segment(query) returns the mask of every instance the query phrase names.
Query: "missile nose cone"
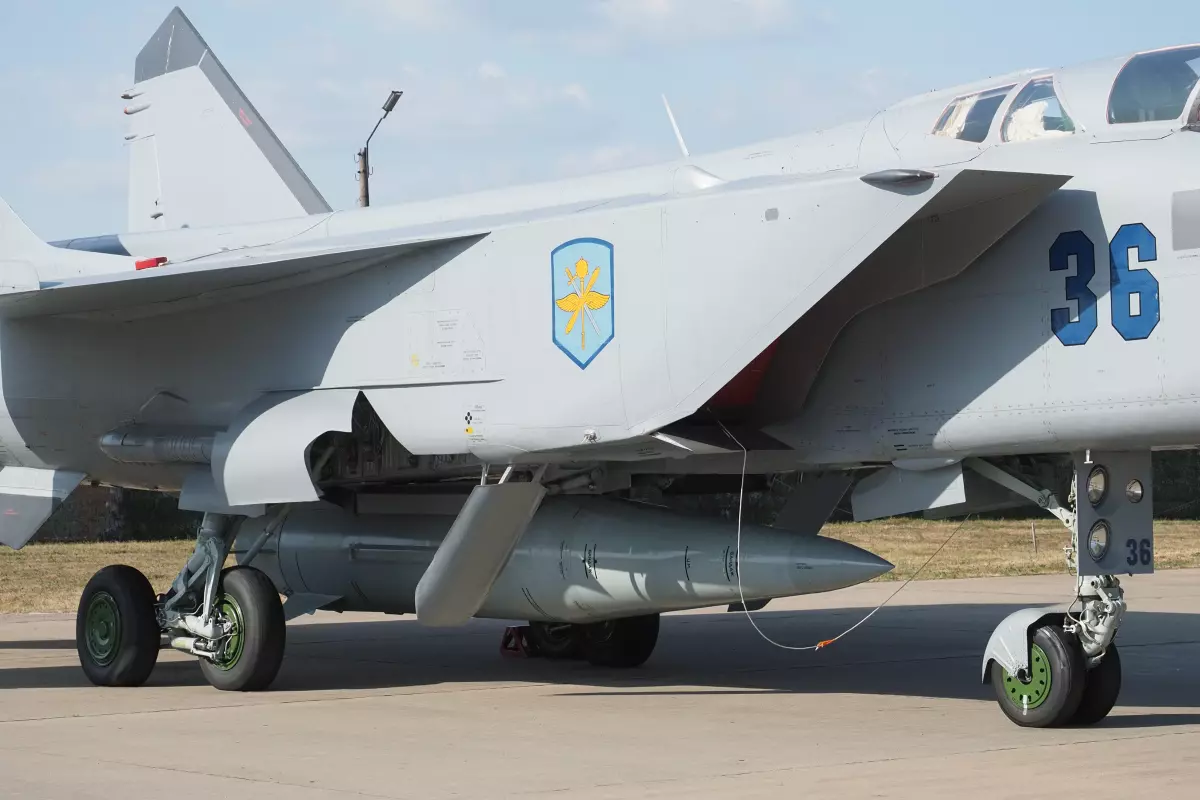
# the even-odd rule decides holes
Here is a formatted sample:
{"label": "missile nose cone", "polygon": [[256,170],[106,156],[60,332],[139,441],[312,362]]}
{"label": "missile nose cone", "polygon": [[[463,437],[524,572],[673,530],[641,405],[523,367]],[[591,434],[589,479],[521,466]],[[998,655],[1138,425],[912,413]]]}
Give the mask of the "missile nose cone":
{"label": "missile nose cone", "polygon": [[892,571],[896,566],[892,563],[868,551],[860,550],[861,555],[858,558],[856,565],[862,568],[869,576],[863,580],[871,580]]}
{"label": "missile nose cone", "polygon": [[882,558],[866,550],[839,540],[817,537],[808,548],[810,555],[819,565],[819,569],[815,570],[815,576],[820,585],[819,591],[829,591],[855,585],[872,580],[894,569],[894,565]]}

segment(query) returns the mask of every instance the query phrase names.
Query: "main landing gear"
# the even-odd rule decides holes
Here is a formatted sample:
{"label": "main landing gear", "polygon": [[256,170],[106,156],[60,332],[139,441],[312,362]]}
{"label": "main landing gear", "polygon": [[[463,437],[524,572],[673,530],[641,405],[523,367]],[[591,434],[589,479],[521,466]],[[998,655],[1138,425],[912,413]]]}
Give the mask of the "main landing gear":
{"label": "main landing gear", "polygon": [[635,668],[645,663],[652,654],[657,642],[660,623],[659,614],[648,615],[583,625],[579,624],[531,622],[528,627],[520,629],[515,635],[523,636],[526,654],[556,660],[583,659],[596,666],[621,669]]}
{"label": "main landing gear", "polygon": [[983,680],[991,684],[1002,712],[1018,726],[1036,728],[1096,725],[1115,707],[1122,684],[1121,660],[1115,639],[1126,610],[1123,588],[1114,573],[1145,574],[1153,572],[1153,532],[1150,453],[1088,453],[1075,455],[1075,478],[1065,509],[1049,491],[1039,491],[992,464],[971,458],[964,465],[1034,502],[1058,518],[1073,532],[1073,544],[1066,549],[1067,563],[1076,574],[1076,599],[1066,608],[1023,609],[1009,616],[993,632],[983,659]]}
{"label": "main landing gear", "polygon": [[95,575],[82,594],[77,617],[77,649],[83,670],[91,682],[100,686],[137,686],[149,679],[165,636],[171,647],[198,656],[205,679],[216,688],[229,691],[260,691],[272,684],[282,663],[286,631],[281,601],[270,579],[260,571],[246,567],[223,568],[233,541],[233,519],[224,515],[206,514],[199,530],[196,550],[165,596],[156,598],[147,579],[137,570],[124,566],[107,567]]}

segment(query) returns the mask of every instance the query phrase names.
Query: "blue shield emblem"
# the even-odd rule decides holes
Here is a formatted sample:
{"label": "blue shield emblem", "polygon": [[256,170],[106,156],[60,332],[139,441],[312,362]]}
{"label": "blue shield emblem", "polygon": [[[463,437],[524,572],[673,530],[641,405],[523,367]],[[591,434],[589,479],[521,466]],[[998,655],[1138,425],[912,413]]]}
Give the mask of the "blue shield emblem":
{"label": "blue shield emblem", "polygon": [[584,238],[568,242],[553,250],[551,257],[553,294],[552,303],[553,342],[583,370],[587,367],[614,337],[614,314],[613,281],[614,249],[612,244],[598,239]]}

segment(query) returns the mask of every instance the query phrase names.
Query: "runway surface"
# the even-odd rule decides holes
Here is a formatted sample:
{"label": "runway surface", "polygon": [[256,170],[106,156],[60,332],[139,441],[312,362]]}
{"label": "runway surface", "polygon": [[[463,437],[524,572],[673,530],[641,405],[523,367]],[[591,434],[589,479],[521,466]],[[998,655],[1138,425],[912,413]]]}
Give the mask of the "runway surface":
{"label": "runway surface", "polygon": [[[1125,581],[1131,612],[1119,638],[1126,682],[1120,705],[1107,722],[1095,728],[1048,731],[1019,730],[1003,717],[979,679],[981,651],[994,625],[1012,609],[1066,600],[1073,588],[1069,576],[917,583],[855,635],[820,653],[786,653],[763,644],[740,614],[705,612],[666,616],[657,652],[643,669],[617,674],[581,664],[505,659],[498,652],[502,623],[479,622],[458,631],[426,631],[410,620],[361,615],[318,614],[290,627],[287,657],[274,692],[250,695],[222,694],[204,684],[194,660],[165,653],[148,687],[108,691],[88,686],[77,666],[70,616],[0,617],[0,798],[330,798],[569,797],[573,798],[1020,797],[1196,797],[1200,789],[1200,571],[1181,571]],[[773,603],[758,616],[767,632],[789,642],[808,644],[836,635],[896,587],[874,584],[832,594]]]}

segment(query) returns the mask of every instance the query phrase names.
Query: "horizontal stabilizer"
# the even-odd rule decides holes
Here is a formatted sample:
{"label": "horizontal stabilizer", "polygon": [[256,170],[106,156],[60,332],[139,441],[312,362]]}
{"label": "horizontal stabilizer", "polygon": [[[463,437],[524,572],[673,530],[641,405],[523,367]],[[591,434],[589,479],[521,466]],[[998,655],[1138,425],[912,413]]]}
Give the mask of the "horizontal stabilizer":
{"label": "horizontal stabilizer", "polygon": [[39,253],[38,245],[42,244],[4,201],[0,198],[0,292],[17,292],[35,290],[39,288],[38,274],[34,263]]}
{"label": "horizontal stabilizer", "polygon": [[99,274],[109,274],[134,271],[133,258],[60,249],[43,242],[31,231],[4,200],[0,198],[0,304],[8,296],[37,292],[45,282],[76,279]]}

